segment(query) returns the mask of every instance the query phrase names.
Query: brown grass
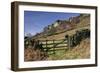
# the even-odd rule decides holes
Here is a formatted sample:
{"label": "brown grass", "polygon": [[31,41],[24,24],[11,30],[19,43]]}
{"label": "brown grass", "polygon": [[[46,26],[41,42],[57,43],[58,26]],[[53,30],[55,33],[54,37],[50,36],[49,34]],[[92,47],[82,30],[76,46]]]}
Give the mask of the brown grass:
{"label": "brown grass", "polygon": [[84,39],[86,40],[83,40],[80,44],[73,48],[72,49],[72,50],[67,52],[66,55],[68,58],[76,59],[74,58],[79,59],[91,58],[90,57],[90,40],[88,39]]}
{"label": "brown grass", "polygon": [[47,54],[44,52],[38,49],[34,50],[35,49],[25,49],[24,52],[24,61],[35,61],[46,60],[47,58]]}

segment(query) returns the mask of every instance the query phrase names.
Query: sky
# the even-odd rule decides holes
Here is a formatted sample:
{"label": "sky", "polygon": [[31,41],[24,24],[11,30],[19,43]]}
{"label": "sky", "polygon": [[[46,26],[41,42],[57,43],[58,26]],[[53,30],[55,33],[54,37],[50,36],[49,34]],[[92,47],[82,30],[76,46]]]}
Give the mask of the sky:
{"label": "sky", "polygon": [[71,17],[81,15],[78,13],[66,13],[62,12],[64,13],[60,12],[48,12],[34,11],[24,11],[24,35],[29,34],[29,33],[33,35],[36,35],[34,34],[39,33],[43,31],[43,28],[53,23],[57,20],[66,20],[70,18]]}

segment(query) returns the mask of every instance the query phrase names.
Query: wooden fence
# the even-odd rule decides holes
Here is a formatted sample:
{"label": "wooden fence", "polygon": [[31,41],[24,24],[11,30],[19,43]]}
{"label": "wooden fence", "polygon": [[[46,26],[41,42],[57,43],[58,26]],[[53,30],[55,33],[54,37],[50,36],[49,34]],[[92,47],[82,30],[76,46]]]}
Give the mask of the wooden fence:
{"label": "wooden fence", "polygon": [[60,50],[65,50],[69,49],[69,43],[68,45],[69,42],[67,37],[66,39],[56,40],[41,40],[39,41],[39,45],[42,47],[40,48],[47,52],[53,52],[55,55],[55,51]]}
{"label": "wooden fence", "polygon": [[[80,45],[80,43],[83,39],[90,38],[90,30],[88,29],[83,29],[85,30],[76,31],[76,33],[70,36],[68,35],[65,36],[65,39],[55,40],[38,40],[37,44],[36,45],[38,48],[42,50],[48,52],[46,53],[50,52],[53,52],[55,55],[55,51],[60,50],[66,50],[78,45],[79,43]],[[28,42],[33,46],[32,44],[34,43],[30,42],[32,43]],[[28,43],[27,45],[29,45]],[[32,41],[32,40],[31,39],[31,41]],[[35,41],[35,43],[36,43],[36,42]],[[26,44],[25,43],[25,45],[26,45]]]}

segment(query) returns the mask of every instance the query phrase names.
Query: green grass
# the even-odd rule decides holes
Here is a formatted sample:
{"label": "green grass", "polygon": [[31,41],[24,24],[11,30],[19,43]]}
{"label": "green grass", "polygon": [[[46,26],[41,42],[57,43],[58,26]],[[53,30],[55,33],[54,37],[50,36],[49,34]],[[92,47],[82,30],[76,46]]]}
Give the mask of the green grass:
{"label": "green grass", "polygon": [[48,53],[49,55],[48,60],[60,60],[65,59],[65,56],[64,55],[66,51],[64,50],[57,50],[56,50],[54,55],[53,52],[53,51]]}

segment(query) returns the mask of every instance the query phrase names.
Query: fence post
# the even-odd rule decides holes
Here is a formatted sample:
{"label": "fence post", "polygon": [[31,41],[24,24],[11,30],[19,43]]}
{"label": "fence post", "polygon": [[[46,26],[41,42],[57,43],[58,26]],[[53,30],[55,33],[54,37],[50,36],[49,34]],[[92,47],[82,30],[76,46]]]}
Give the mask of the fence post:
{"label": "fence post", "polygon": [[69,36],[68,36],[68,48],[70,51],[71,46],[70,48],[71,41],[71,37]]}
{"label": "fence post", "polygon": [[46,49],[47,47],[47,39],[46,41]]}
{"label": "fence post", "polygon": [[53,54],[55,54],[55,42],[54,41],[56,40],[53,40]]}
{"label": "fence post", "polygon": [[47,39],[46,41],[46,48],[48,54],[47,42]]}

